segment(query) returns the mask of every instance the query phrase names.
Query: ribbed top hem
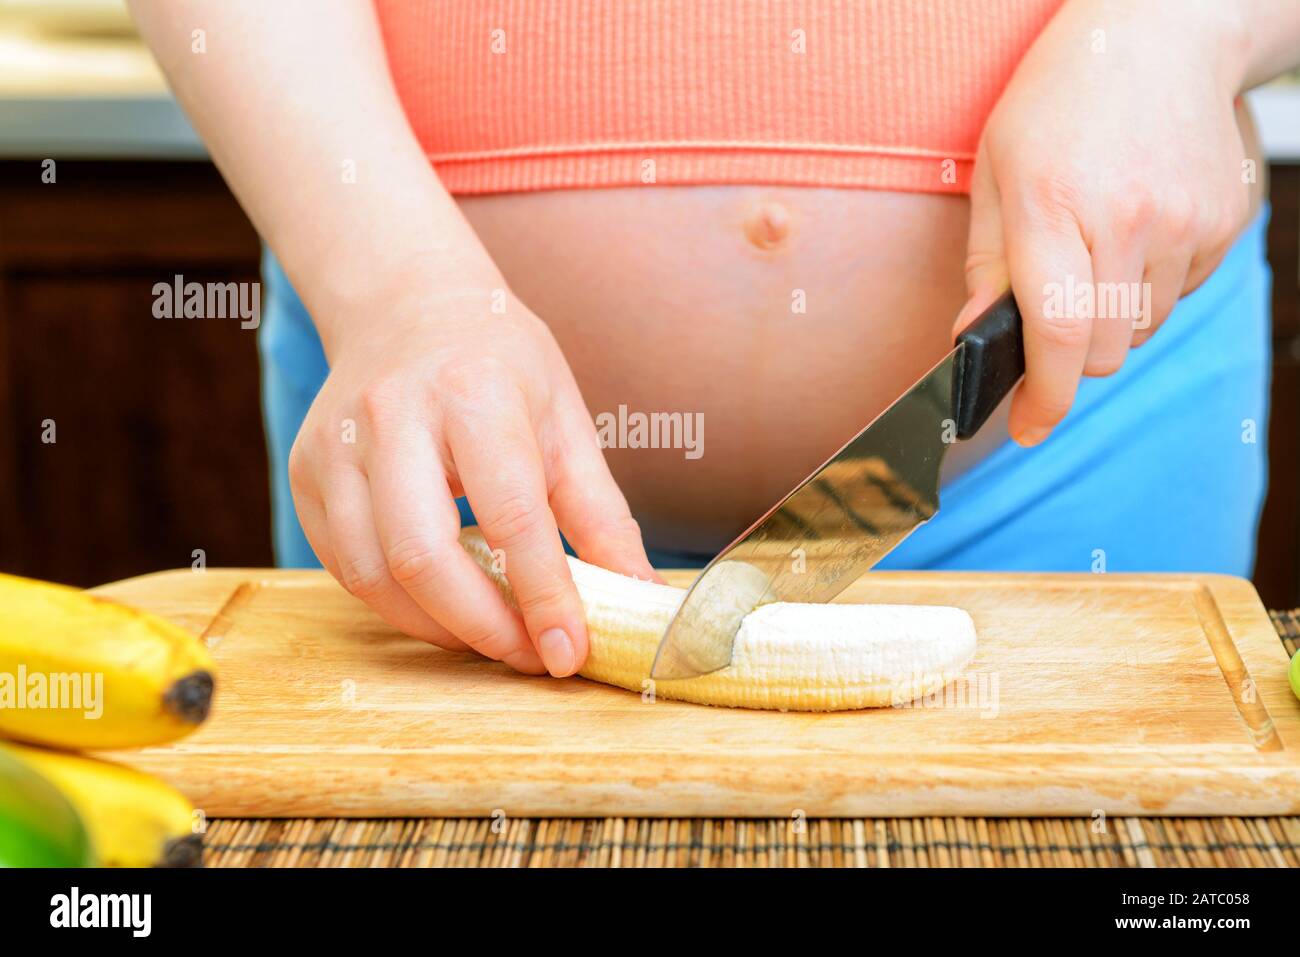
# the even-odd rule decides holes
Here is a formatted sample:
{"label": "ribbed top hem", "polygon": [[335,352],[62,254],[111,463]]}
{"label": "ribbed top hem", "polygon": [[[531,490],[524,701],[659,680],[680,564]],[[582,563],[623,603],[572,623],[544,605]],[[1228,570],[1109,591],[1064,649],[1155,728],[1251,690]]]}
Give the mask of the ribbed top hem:
{"label": "ribbed top hem", "polygon": [[1021,57],[1062,0],[620,0],[376,0],[395,83],[417,136],[444,183],[455,194],[615,186],[756,183],[950,193],[968,192],[973,156],[984,121]]}
{"label": "ribbed top hem", "polygon": [[430,157],[445,187],[454,194],[479,194],[537,190],[659,185],[774,184],[813,187],[874,188],[911,192],[969,193],[972,159],[955,160],[946,174],[941,160],[927,157],[832,154],[769,150],[761,148],[707,149],[676,146],[658,148],[637,148],[602,151],[564,151],[543,155],[488,156],[471,160],[450,161],[435,155]]}

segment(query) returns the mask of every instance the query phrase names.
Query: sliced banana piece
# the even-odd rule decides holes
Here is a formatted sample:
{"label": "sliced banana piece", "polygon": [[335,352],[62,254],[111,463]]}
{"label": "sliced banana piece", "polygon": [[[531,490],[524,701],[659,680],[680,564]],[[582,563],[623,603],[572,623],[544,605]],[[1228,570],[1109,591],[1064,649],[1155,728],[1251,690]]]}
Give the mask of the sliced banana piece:
{"label": "sliced banana piece", "polygon": [[[658,643],[686,593],[684,589],[626,577],[569,557],[569,565],[587,616],[590,652],[581,676],[638,692],[652,688],[655,696],[709,705],[779,710],[838,711],[902,704],[934,692],[953,680],[975,655],[976,633],[972,617],[961,609],[938,606],[770,603],[746,615],[735,641],[732,663],[725,669],[695,678],[648,682]],[[461,543],[513,606],[513,597],[505,574],[476,527],[462,530]]]}

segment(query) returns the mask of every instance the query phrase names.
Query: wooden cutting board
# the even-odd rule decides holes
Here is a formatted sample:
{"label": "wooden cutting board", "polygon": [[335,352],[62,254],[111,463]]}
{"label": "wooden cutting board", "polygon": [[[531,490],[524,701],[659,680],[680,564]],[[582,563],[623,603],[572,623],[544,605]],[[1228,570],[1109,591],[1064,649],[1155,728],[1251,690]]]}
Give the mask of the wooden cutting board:
{"label": "wooden cutting board", "polygon": [[[172,781],[210,816],[643,816],[1268,815],[1300,812],[1300,705],[1286,684],[1287,657],[1253,588],[1243,580],[1218,576],[872,573],[848,591],[843,600],[957,605],[971,612],[979,633],[978,657],[946,694],[910,707],[830,714],[756,712],[659,701],[578,678],[561,681],[521,676],[494,662],[445,652],[397,634],[321,572],[208,570],[166,572],[106,586],[98,591],[162,614],[203,634],[219,666],[214,714],[199,732],[175,745],[115,755]],[[684,585],[692,572],[666,575]]]}

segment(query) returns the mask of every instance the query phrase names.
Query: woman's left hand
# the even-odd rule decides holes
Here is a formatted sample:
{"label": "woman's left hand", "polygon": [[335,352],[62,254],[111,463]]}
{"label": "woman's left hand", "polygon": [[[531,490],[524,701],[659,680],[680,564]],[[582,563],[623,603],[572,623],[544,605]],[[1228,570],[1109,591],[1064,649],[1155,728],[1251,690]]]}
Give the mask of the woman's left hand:
{"label": "woman's left hand", "polygon": [[1252,181],[1233,107],[1243,78],[1241,24],[1221,0],[1156,0],[1125,6],[1090,0],[1068,0],[1028,52],[985,125],[974,167],[966,276],[969,299],[955,323],[958,332],[1011,286],[1023,317],[1027,372],[1010,410],[1009,432],[1022,446],[1040,443],[1070,409],[1081,375],[1104,376],[1119,370],[1129,350],[1153,335],[1180,297],[1196,288],[1213,271],[1247,221]]}

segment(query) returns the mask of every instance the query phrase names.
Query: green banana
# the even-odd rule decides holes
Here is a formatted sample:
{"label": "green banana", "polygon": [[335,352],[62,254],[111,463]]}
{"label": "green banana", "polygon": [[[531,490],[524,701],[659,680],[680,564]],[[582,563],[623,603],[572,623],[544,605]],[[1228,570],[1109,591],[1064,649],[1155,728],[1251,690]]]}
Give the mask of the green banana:
{"label": "green banana", "polygon": [[67,752],[0,743],[0,753],[7,752],[30,766],[63,791],[86,825],[99,862],[105,867],[202,866],[202,836],[193,831],[194,809],[185,797],[164,782],[123,765]]}
{"label": "green banana", "polygon": [[0,753],[0,867],[87,867],[95,864],[91,843],[85,826],[71,804],[56,787],[33,769],[4,753]]}

